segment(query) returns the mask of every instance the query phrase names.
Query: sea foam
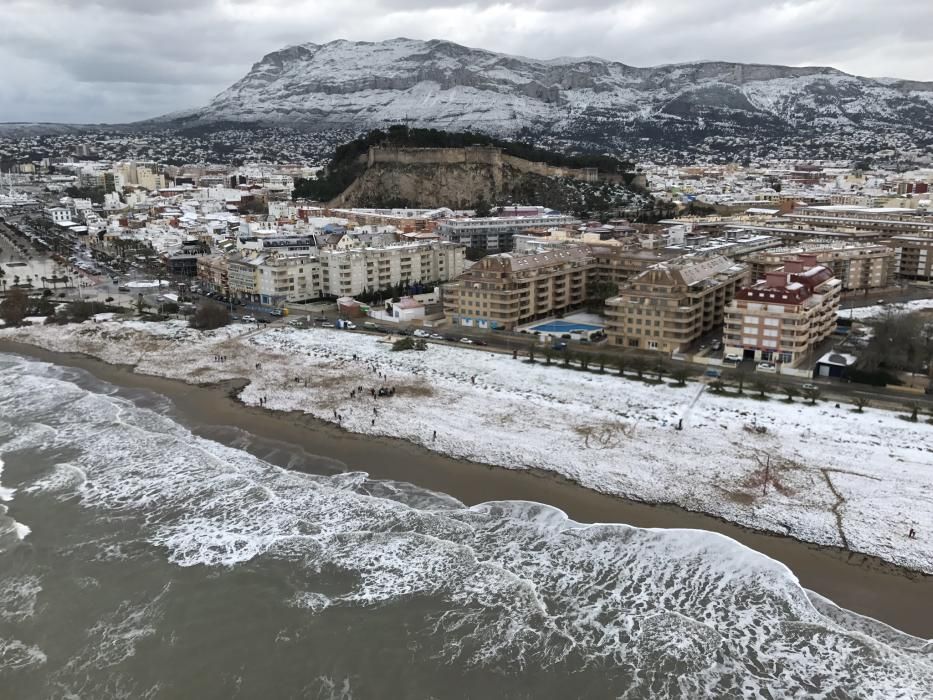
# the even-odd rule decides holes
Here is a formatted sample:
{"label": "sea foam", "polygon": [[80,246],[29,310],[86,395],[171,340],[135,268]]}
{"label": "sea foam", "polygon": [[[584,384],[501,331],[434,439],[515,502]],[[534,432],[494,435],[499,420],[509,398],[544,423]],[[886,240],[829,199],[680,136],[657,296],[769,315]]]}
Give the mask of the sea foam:
{"label": "sea foam", "polygon": [[[394,482],[374,482],[358,471],[328,478],[281,469],[239,450],[198,437],[160,412],[141,408],[111,392],[95,392],[57,375],[48,365],[22,360],[0,368],[0,408],[36,426],[0,442],[0,449],[70,450],[69,473],[83,476],[73,481],[38,473],[26,489],[70,492],[103,516],[120,516],[137,522],[146,541],[179,566],[239,567],[260,559],[286,561],[307,572],[306,586],[285,601],[300,614],[327,615],[334,607],[366,609],[426,597],[443,601],[443,611],[432,615],[421,632],[436,641],[440,660],[507,672],[532,667],[575,671],[595,667],[620,696],[922,697],[933,695],[933,663],[921,640],[841,610],[803,589],[788,568],[723,536],[703,531],[642,529],[618,524],[584,524],[572,521],[559,509],[532,502],[491,502],[468,508],[452,499]],[[112,637],[130,640],[114,658],[132,654],[134,638],[148,633],[134,608],[107,624]],[[343,572],[341,590],[313,590],[316,571]]]}

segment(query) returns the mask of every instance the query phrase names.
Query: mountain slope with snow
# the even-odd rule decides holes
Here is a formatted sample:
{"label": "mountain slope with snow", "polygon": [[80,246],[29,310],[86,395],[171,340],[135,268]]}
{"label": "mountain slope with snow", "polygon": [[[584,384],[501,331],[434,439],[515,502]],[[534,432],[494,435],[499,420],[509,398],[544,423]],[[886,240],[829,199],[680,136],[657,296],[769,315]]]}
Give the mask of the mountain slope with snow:
{"label": "mountain slope with snow", "polygon": [[815,148],[838,146],[863,152],[883,148],[922,148],[929,145],[933,131],[933,83],[862,78],[824,67],[789,67],[718,62],[702,62],[640,68],[597,58],[531,59],[465,47],[447,41],[396,39],[377,43],[340,41],[293,46],[266,55],[242,78],[201,109],[170,117],[180,123],[241,122],[312,128],[373,128],[401,122],[442,129],[482,131],[499,135],[542,134],[593,147],[629,147],[647,139],[692,148],[752,147],[777,140],[805,140]]}

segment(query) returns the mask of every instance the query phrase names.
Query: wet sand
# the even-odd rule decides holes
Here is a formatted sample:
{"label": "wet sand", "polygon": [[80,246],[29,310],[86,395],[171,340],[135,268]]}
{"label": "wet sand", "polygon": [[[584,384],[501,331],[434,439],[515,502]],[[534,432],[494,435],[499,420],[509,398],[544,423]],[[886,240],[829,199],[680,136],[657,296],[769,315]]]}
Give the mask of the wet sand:
{"label": "wet sand", "polygon": [[786,537],[749,530],[709,516],[670,505],[650,505],[601,494],[547,472],[510,470],[449,458],[404,441],[353,434],[299,413],[285,413],[244,406],[231,397],[232,385],[200,387],[179,381],[134,373],[130,367],[110,365],[86,356],[51,352],[11,342],[0,342],[0,352],[14,352],[57,364],[81,368],[114,385],[153,391],[171,398],[179,419],[196,433],[213,438],[211,426],[235,427],[261,438],[291,445],[345,469],[365,471],[374,478],[401,480],[451,495],[469,505],[494,500],[525,500],[545,503],[563,509],[572,519],[582,522],[624,523],[640,527],[701,529],[721,533],[788,566],[805,586],[829,598],[842,607],[883,621],[901,630],[926,638],[933,638],[933,577],[894,566],[873,557],[834,548],[808,544]]}

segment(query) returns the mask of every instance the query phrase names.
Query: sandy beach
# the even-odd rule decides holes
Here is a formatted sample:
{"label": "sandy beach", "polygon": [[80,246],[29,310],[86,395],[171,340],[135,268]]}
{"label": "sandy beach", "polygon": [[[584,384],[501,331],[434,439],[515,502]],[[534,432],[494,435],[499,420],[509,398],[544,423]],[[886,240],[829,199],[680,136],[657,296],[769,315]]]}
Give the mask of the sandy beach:
{"label": "sandy beach", "polygon": [[230,394],[245,382],[228,382],[203,386],[137,373],[128,366],[113,365],[83,355],[58,353],[4,340],[0,344],[0,351],[19,353],[57,364],[78,367],[116,385],[152,391],[171,398],[179,419],[203,436],[218,439],[218,428],[237,428],[261,439],[285,445],[278,458],[296,468],[320,472],[350,470],[367,471],[373,478],[403,480],[456,497],[468,505],[495,500],[525,500],[546,503],[564,510],[570,517],[581,522],[619,522],[641,527],[701,529],[721,533],[790,567],[804,586],[851,610],[885,622],[897,628],[922,637],[933,637],[933,612],[927,603],[933,596],[933,577],[895,566],[874,557],[801,542],[791,538],[760,533],[709,516],[668,505],[649,505],[595,492],[552,473],[534,469],[518,471],[507,470],[440,455],[403,440],[354,434],[299,412],[271,411],[243,405]]}

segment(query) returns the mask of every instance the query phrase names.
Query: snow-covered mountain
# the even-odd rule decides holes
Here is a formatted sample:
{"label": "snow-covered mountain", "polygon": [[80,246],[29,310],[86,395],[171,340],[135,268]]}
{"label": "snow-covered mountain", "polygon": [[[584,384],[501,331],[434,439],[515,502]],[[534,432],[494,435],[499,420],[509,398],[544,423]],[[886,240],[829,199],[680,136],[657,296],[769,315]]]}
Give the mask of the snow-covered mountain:
{"label": "snow-covered mountain", "polygon": [[293,46],[266,55],[241,79],[200,109],[163,118],[182,123],[244,122],[323,129],[338,128],[368,129],[406,121],[413,125],[461,131],[479,131],[500,135],[541,134],[573,143],[634,148],[639,142],[657,140],[691,149],[752,149],[785,139],[819,148],[837,145],[862,151],[878,148],[912,149],[929,145],[933,128],[933,83],[863,78],[825,67],[789,67],[718,62],[702,62],[640,68],[598,58],[532,59],[495,53],[439,40],[396,39],[377,43],[341,41]]}

